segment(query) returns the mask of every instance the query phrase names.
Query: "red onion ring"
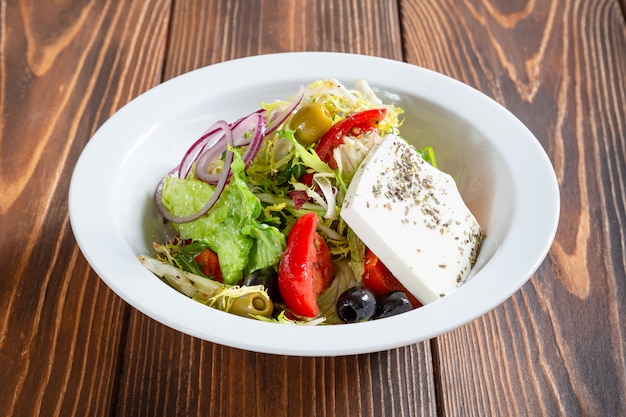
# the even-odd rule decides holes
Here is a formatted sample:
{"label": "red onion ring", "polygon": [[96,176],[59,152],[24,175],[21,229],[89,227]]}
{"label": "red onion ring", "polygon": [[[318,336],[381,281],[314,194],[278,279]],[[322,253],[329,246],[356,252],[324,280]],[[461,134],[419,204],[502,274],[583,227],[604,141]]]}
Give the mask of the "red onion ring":
{"label": "red onion ring", "polygon": [[[249,146],[243,157],[246,168],[256,156],[261,145],[265,134],[265,120],[262,114],[256,113],[250,115],[241,119],[229,126],[233,139],[234,147]],[[220,156],[227,149],[227,144],[223,139],[197,157],[196,174],[198,178],[210,184],[216,184],[220,177],[220,174],[210,174],[208,171],[210,164]],[[254,134],[249,136],[252,130]]]}
{"label": "red onion ring", "polygon": [[[266,136],[276,131],[288,118],[300,104],[307,88],[302,85],[291,104],[284,110],[271,115],[269,123],[266,122],[266,111],[261,109],[230,124],[224,121],[219,121],[213,124],[199,139],[195,141],[187,151],[178,166],[169,172],[168,176],[176,175],[180,178],[187,178],[195,162],[196,166],[195,171],[197,178],[215,186],[214,192],[208,202],[197,212],[187,216],[175,216],[163,205],[163,189],[166,176],[162,178],[155,189],[154,198],[156,206],[165,219],[175,223],[184,223],[192,221],[204,215],[216,202],[230,179],[232,162],[234,157],[233,152],[229,147],[247,146],[243,159],[246,169],[256,157]],[[208,166],[225,152],[223,167],[219,174],[208,174]],[[247,136],[253,131],[253,136]]]}
{"label": "red onion ring", "polygon": [[243,159],[246,169],[256,157],[262,145],[264,139],[266,135],[266,127],[265,118],[264,114],[258,112],[253,114],[256,115],[256,122],[255,133],[253,137],[249,140],[248,147],[243,155]]}
{"label": "red onion ring", "polygon": [[[154,197],[157,208],[164,218],[175,223],[186,223],[195,220],[203,215],[211,209],[220,196],[225,187],[230,176],[231,169],[230,169],[234,156],[232,150],[227,148],[224,160],[224,166],[220,174],[219,179],[210,198],[200,210],[188,216],[177,216],[172,214],[163,204],[163,187],[165,178],[160,181],[155,191]],[[233,137],[230,128],[224,131],[225,137],[228,145],[233,146]]]}
{"label": "red onion ring", "polygon": [[212,147],[220,141],[218,136],[216,139],[216,134],[228,127],[227,123],[223,121],[219,121],[215,123],[208,129],[203,134],[186,152],[178,167],[178,178],[185,178],[189,175],[192,165],[205,150],[208,147]]}

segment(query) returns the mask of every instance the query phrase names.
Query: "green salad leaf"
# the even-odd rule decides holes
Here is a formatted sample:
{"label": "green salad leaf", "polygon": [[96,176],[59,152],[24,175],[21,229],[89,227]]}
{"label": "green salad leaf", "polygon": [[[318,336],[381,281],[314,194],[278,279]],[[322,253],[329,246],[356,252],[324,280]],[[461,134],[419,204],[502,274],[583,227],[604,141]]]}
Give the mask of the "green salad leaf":
{"label": "green salad leaf", "polygon": [[[213,207],[206,214],[191,222],[173,225],[182,239],[191,239],[205,242],[218,256],[225,284],[236,284],[246,273],[278,263],[285,246],[285,236],[276,228],[261,222],[259,218],[262,212],[260,200],[247,188],[243,161],[238,153],[234,152],[235,157],[231,166],[232,173],[230,184],[226,187]],[[199,209],[211,196],[213,187],[196,179],[182,179],[174,177],[168,177],[164,185],[163,200],[166,207],[175,215],[186,215]]]}

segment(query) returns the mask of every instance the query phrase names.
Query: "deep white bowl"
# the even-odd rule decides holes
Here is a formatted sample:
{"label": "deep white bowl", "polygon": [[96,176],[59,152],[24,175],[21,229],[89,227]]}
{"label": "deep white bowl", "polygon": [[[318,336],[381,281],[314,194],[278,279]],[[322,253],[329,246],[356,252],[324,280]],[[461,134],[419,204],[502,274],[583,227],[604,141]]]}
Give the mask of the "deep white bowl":
{"label": "deep white bowl", "polygon": [[[432,338],[475,319],[505,301],[531,277],[546,256],[555,235],[559,213],[559,194],[556,178],[549,159],[534,135],[510,112],[479,91],[443,75],[405,63],[366,56],[332,53],[288,53],[252,57],[222,63],[193,71],[162,84],[131,101],[101,127],[86,146],[75,167],[69,194],[70,221],[78,244],[93,269],[113,291],[138,310],[168,326],[201,339],[248,350],[286,355],[323,356],[365,353],[397,347]],[[472,279],[452,294],[422,308],[390,318],[364,323],[316,327],[280,325],[247,319],[206,307],[175,291],[142,267],[136,256],[151,252],[151,241],[163,241],[162,221],[152,203],[153,190],[161,177],[177,164],[187,148],[216,119],[232,121],[257,109],[260,101],[270,101],[293,95],[300,85],[331,76],[350,86],[355,79],[366,78],[384,102],[393,102],[405,110],[406,121],[401,130],[402,136],[419,146],[430,145],[435,149],[439,167],[454,176],[463,197],[488,235]]]}

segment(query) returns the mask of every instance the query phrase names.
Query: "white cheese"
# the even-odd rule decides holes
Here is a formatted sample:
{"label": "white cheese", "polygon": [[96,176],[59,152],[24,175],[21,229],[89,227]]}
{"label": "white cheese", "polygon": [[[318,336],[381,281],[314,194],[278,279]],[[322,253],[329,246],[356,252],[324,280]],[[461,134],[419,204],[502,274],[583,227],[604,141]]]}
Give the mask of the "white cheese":
{"label": "white cheese", "polygon": [[474,264],[483,236],[480,226],[461,198],[453,178],[428,164],[414,148],[402,139],[395,136],[388,136],[373,148],[357,171],[349,187],[341,209],[341,217],[410,292],[425,305],[453,292],[463,281]]}

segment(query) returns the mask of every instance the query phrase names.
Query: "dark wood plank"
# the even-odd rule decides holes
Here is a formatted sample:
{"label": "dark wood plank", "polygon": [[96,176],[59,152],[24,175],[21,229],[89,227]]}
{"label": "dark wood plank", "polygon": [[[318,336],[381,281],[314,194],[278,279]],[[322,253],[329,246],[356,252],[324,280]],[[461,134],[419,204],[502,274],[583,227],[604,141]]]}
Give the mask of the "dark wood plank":
{"label": "dark wood plank", "polygon": [[89,267],[77,247],[70,228],[67,211],[67,192],[73,166],[81,150],[97,127],[128,100],[159,82],[167,30],[168,2],[101,1],[39,2],[24,0],[0,3],[0,27],[0,250],[2,276],[0,286],[0,415],[33,416],[108,415],[115,397],[119,365],[120,343],[124,340],[128,313],[126,305],[103,284]]}
{"label": "dark wood plank", "polygon": [[626,277],[624,261],[626,250],[626,82],[626,46],[624,17],[617,1],[591,1],[580,3],[556,0],[541,2],[503,1],[485,2],[401,1],[401,11],[407,60],[447,74],[475,86],[513,111],[537,136],[551,158],[559,180],[562,202],[561,219],[556,241],[546,261],[526,286],[507,302],[488,315],[437,340],[437,372],[441,377],[441,415],[623,415],[626,411],[626,357],[623,350],[626,331]]}
{"label": "dark wood plank", "polygon": [[279,52],[312,51],[348,52],[372,55],[402,60],[401,36],[399,30],[397,5],[395,1],[387,0],[370,1],[364,4],[334,0],[322,0],[313,2],[304,0],[287,1],[277,0],[264,0],[252,2],[239,0],[233,1],[180,1],[174,4],[172,27],[164,78],[168,79],[176,75],[210,64],[247,56]]}
{"label": "dark wood plank", "polygon": [[[128,342],[117,415],[214,415],[225,416],[316,415],[335,416],[362,415],[435,415],[435,396],[429,344],[423,343],[396,350],[374,354],[334,358],[304,358],[277,356],[247,352],[202,341],[180,334],[154,322],[136,311],[132,311],[128,334]],[[205,65],[254,54],[308,50],[346,51],[402,59],[396,3],[391,1],[354,2],[332,1],[265,1],[257,2],[214,0],[175,3],[164,77],[166,79]],[[360,24],[344,24],[353,21]]]}
{"label": "dark wood plank", "polygon": [[300,415],[358,416],[381,415],[433,415],[434,392],[431,385],[423,381],[433,378],[427,347],[421,344],[377,354],[327,358],[292,357],[254,353],[202,341],[167,328],[140,314],[133,314],[129,334],[117,415],[186,416],[190,415],[245,416]]}

